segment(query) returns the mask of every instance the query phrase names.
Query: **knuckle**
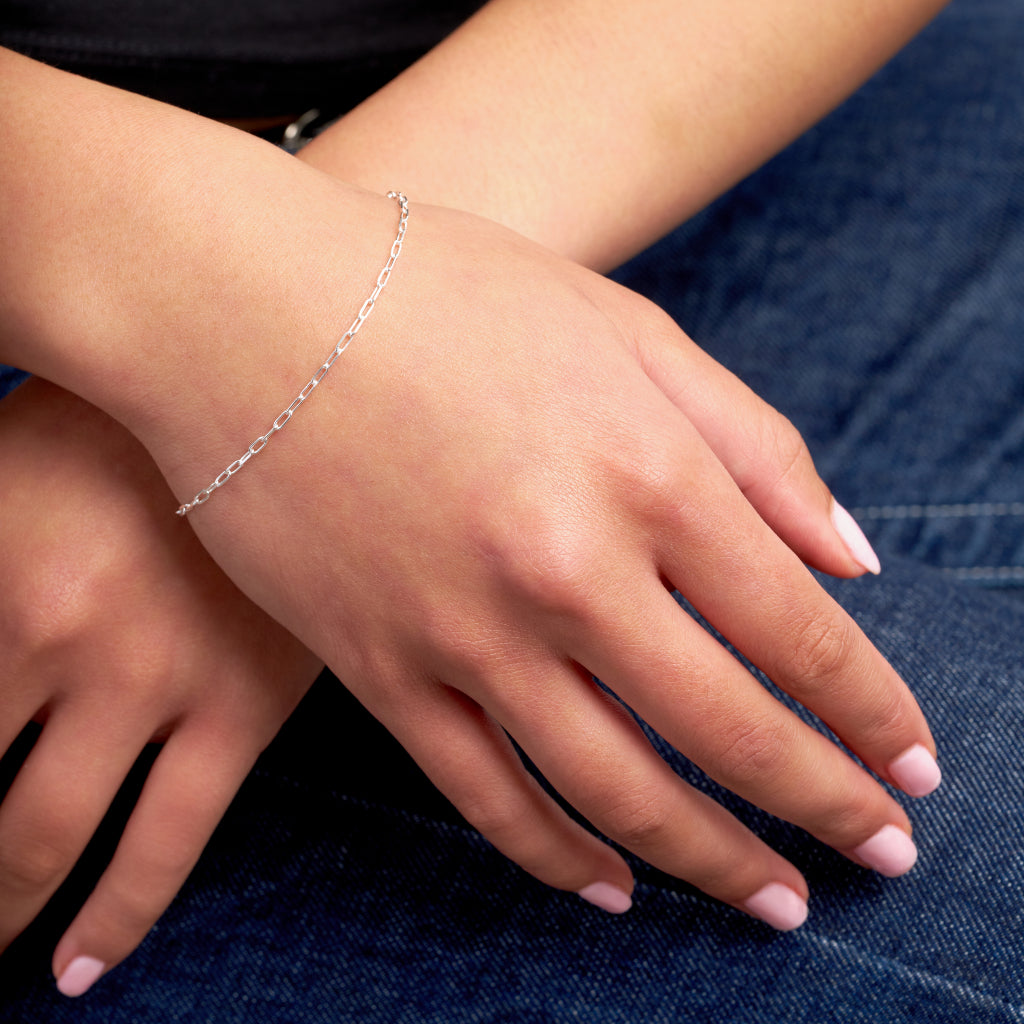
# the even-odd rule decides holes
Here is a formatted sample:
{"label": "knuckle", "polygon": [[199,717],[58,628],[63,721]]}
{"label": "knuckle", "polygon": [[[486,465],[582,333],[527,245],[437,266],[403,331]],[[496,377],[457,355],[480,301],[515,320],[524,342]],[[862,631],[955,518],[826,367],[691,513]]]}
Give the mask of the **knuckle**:
{"label": "knuckle", "polygon": [[687,465],[670,446],[652,438],[634,444],[631,451],[617,462],[612,473],[632,507],[655,523],[673,530],[688,520],[692,513],[689,497],[693,489],[686,475]]}
{"label": "knuckle", "polygon": [[812,463],[810,452],[800,432],[787,417],[770,407],[766,407],[768,414],[758,418],[759,427],[756,437],[754,465],[772,467],[772,486],[780,486],[799,470]]}
{"label": "knuckle", "polygon": [[87,629],[95,609],[90,590],[81,577],[53,567],[43,567],[31,580],[10,580],[5,588],[4,614],[0,620],[4,649],[15,656],[31,657],[52,648],[57,648],[80,635]]}
{"label": "knuckle", "polygon": [[614,476],[618,477],[632,495],[637,492],[649,495],[656,500],[672,490],[677,472],[678,459],[671,456],[666,445],[661,444],[654,438],[632,437],[628,449],[620,451],[613,467]]}
{"label": "knuckle", "polygon": [[821,824],[815,831],[818,836],[838,849],[847,848],[857,844],[866,836],[872,835],[880,827],[877,823],[880,818],[879,798],[883,794],[870,788],[856,790],[845,788],[835,793],[818,808],[818,820]]}
{"label": "knuckle", "polygon": [[633,787],[619,793],[600,810],[596,822],[609,837],[629,849],[643,849],[659,842],[668,831],[670,814],[665,802],[650,790]]}
{"label": "knuckle", "polygon": [[738,856],[736,851],[728,850],[715,850],[712,854],[710,850],[698,861],[692,864],[687,872],[687,881],[703,891],[721,900],[732,901],[751,891],[752,887],[748,879],[751,875],[757,877],[759,864],[749,850],[744,850],[746,857]]}
{"label": "knuckle", "polygon": [[632,291],[624,291],[620,296],[624,304],[623,310],[631,316],[636,338],[641,344],[657,342],[675,347],[679,346],[681,341],[689,341],[674,318],[663,308],[648,298]]}
{"label": "knuckle", "polygon": [[501,801],[481,795],[479,799],[470,799],[458,805],[465,820],[502,853],[512,859],[524,870],[549,884],[558,884],[558,880],[574,873],[575,868],[564,841],[547,816],[538,812],[538,808],[528,801],[517,800]]}
{"label": "knuckle", "polygon": [[757,426],[748,458],[738,472],[737,481],[746,494],[760,504],[770,506],[775,502],[781,502],[792,484],[796,486],[817,475],[810,452],[800,432],[784,415],[766,406],[766,414],[757,418]]}
{"label": "knuckle", "polygon": [[[157,691],[168,674],[183,657],[179,634],[140,610],[137,621],[127,622],[111,613],[116,604],[102,578],[82,570],[69,579],[50,566],[30,585],[6,592],[0,614],[0,645],[11,663],[31,665],[36,671],[79,671],[89,660],[102,656],[107,669],[102,676],[104,684],[131,691],[147,688]],[[113,657],[111,640],[116,630],[119,643]]]}
{"label": "knuckle", "polygon": [[789,762],[788,755],[792,743],[791,728],[782,722],[772,721],[745,725],[734,730],[722,750],[717,755],[718,769],[733,787],[742,788],[755,785],[761,788],[771,785],[782,776]]}
{"label": "knuckle", "polygon": [[788,672],[799,686],[802,694],[824,690],[839,679],[850,665],[857,642],[857,630],[852,621],[844,617],[824,613],[806,617],[789,632],[792,642],[789,657]]}
{"label": "knuckle", "polygon": [[771,415],[762,420],[761,446],[763,455],[769,459],[778,467],[780,480],[787,478],[795,468],[811,461],[810,453],[802,435],[789,419],[773,409]]}
{"label": "knuckle", "polygon": [[[536,823],[518,802],[496,800],[489,794],[481,792],[462,795],[458,803],[459,811],[470,825],[500,849],[509,849],[513,844],[521,848],[523,837],[529,836]],[[522,859],[518,854],[515,859],[522,865]]]}
{"label": "knuckle", "polygon": [[104,875],[91,912],[106,934],[120,936],[122,942],[137,942],[150,928],[185,881],[198,859],[199,851],[193,844],[172,838],[150,838],[147,842],[132,847],[129,858],[120,853]]}
{"label": "knuckle", "polygon": [[510,642],[497,632],[469,617],[459,617],[449,608],[426,611],[422,617],[422,627],[431,659],[438,659],[445,674],[455,673],[455,679],[490,677],[493,673],[492,667],[502,663],[510,654]]}
{"label": "knuckle", "polygon": [[913,717],[908,706],[907,693],[902,685],[894,686],[882,684],[860,710],[857,724],[858,730],[871,745],[880,749],[893,748],[901,751],[910,746],[913,741],[906,738],[913,735]]}
{"label": "knuckle", "polygon": [[595,589],[593,569],[597,563],[590,534],[575,517],[555,520],[551,517],[543,517],[541,521],[535,520],[529,529],[518,531],[515,541],[507,547],[502,573],[513,591],[535,609],[550,616],[576,619],[586,615]]}
{"label": "knuckle", "polygon": [[[136,872],[138,876],[151,882],[154,892],[177,888],[189,874],[198,859],[202,846],[190,836],[186,840],[174,834],[162,838],[158,836],[141,846],[137,854]],[[179,816],[171,813],[171,820],[187,821],[187,810],[183,808]],[[201,798],[195,797],[192,802],[195,807],[201,806]],[[183,824],[178,831],[187,836],[189,830]],[[135,890],[140,891],[146,886],[137,886]]]}
{"label": "knuckle", "polygon": [[6,839],[0,846],[0,879],[5,887],[17,892],[45,892],[56,888],[75,861],[75,854],[66,844],[44,833],[28,834]]}

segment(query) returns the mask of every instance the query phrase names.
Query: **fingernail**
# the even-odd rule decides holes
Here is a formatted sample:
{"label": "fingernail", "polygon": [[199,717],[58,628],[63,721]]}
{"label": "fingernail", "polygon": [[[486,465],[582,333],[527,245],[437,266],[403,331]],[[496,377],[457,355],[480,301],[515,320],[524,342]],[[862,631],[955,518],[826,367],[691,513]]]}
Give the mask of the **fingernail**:
{"label": "fingernail", "polygon": [[632,907],[632,900],[630,895],[618,887],[606,882],[595,882],[578,891],[578,895],[588,902],[610,913],[619,914],[626,912]]}
{"label": "fingernail", "polygon": [[911,838],[897,826],[886,825],[870,838],[854,849],[853,853],[876,871],[888,877],[895,877],[905,874],[913,867],[917,859],[917,849]]}
{"label": "fingernail", "polygon": [[942,778],[940,769],[930,752],[922,744],[915,744],[888,765],[888,772],[900,788],[909,795],[915,797],[927,796],[938,788]]}
{"label": "fingernail", "polygon": [[808,915],[808,904],[792,889],[782,883],[769,883],[744,902],[743,906],[750,913],[776,929],[787,931],[798,928],[805,922]]}
{"label": "fingernail", "polygon": [[844,543],[853,559],[868,572],[878,575],[882,569],[877,555],[858,524],[846,509],[833,499],[831,514],[831,520],[836,531]]}
{"label": "fingernail", "polygon": [[99,960],[88,956],[79,956],[70,962],[60,976],[57,982],[57,987],[61,994],[70,997],[82,996],[98,980],[105,970],[105,964]]}

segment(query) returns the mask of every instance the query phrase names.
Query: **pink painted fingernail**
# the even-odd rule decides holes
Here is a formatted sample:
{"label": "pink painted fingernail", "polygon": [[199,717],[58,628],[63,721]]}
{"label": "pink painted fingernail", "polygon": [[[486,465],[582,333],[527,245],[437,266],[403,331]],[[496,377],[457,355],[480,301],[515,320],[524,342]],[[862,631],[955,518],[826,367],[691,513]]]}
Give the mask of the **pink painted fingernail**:
{"label": "pink painted fingernail", "polygon": [[610,913],[619,914],[626,912],[632,907],[632,900],[630,895],[618,887],[606,882],[595,882],[578,891],[580,897],[594,905]]}
{"label": "pink painted fingernail", "polygon": [[808,904],[792,889],[782,883],[769,883],[742,904],[748,912],[777,929],[787,931],[798,928],[805,922],[808,915]]}
{"label": "pink painted fingernail", "polygon": [[57,987],[61,994],[70,997],[80,996],[90,989],[105,971],[105,964],[99,960],[88,956],[79,956],[70,962],[60,976],[57,982]]}
{"label": "pink painted fingernail", "polygon": [[878,575],[882,569],[877,555],[858,524],[846,509],[833,499],[831,518],[834,527],[855,561],[870,573]]}
{"label": "pink painted fingernail", "polygon": [[903,831],[895,825],[886,825],[870,838],[855,848],[852,852],[876,871],[888,877],[895,877],[905,874],[913,867],[917,859],[917,849],[911,838]]}
{"label": "pink painted fingernail", "polygon": [[942,775],[939,767],[931,753],[922,744],[915,744],[891,762],[888,768],[889,773],[902,790],[912,797],[924,797],[935,791],[941,783]]}

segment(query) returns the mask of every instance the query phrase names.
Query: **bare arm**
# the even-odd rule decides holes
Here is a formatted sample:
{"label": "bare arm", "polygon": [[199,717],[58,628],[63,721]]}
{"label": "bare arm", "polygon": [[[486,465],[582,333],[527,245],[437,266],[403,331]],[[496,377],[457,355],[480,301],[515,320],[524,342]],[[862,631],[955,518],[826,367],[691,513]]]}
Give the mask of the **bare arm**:
{"label": "bare arm", "polygon": [[399,182],[412,198],[468,210],[494,219],[594,269],[608,269],[649,244],[762,163],[849,95],[940,10],[946,0],[841,0],[829,3],[805,0],[638,0],[627,4],[613,0],[493,0],[457,32],[310,145],[303,158],[343,178],[380,190]]}
{"label": "bare arm", "polygon": [[[493,223],[468,214],[414,204],[404,251],[380,309],[292,426],[190,521],[202,543],[238,587],[332,668],[496,846],[545,882],[586,896],[616,888],[621,910],[633,883],[626,861],[570,820],[523,769],[508,735],[597,828],[652,863],[781,928],[800,924],[808,891],[800,873],[721,808],[679,782],[624,711],[591,683],[595,674],[686,755],[735,792],[887,875],[909,870],[915,856],[907,814],[872,777],[768,694],[730,654],[677,607],[664,583],[678,587],[730,641],[830,726],[878,777],[921,793],[901,772],[908,756],[930,762],[934,747],[922,714],[899,678],[801,564],[849,577],[864,571],[835,528],[831,499],[794,431],[643,299]],[[144,442],[179,500],[191,497],[271,423],[352,320],[395,236],[395,204],[336,180],[236,131],[0,52],[0,355],[75,391],[124,423]],[[118,961],[131,947],[123,934],[84,928],[62,942],[57,971],[84,956],[91,974]],[[56,874],[52,857],[36,872],[0,841],[0,890]],[[21,849],[46,848],[21,829]]]}
{"label": "bare arm", "polygon": [[[284,338],[301,309],[307,325],[322,314],[331,323],[342,309],[361,300],[364,278],[391,237],[392,203],[305,167],[267,143],[185,111],[59,71],[0,48],[0,290],[0,358],[61,385],[122,418],[133,412],[159,419],[182,409],[181,397],[209,395],[211,364],[250,354],[267,369],[274,357],[272,341],[253,354],[254,339],[273,333]],[[288,239],[295,249],[287,261],[276,260],[277,239]],[[316,203],[330,202],[332,217],[317,217]],[[269,315],[271,301],[282,309]]]}

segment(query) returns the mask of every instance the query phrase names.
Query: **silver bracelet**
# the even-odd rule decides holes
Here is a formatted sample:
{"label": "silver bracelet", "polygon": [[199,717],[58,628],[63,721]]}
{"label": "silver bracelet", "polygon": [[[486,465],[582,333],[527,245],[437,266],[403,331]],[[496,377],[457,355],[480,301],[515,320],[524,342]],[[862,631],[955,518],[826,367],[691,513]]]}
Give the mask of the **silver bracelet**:
{"label": "silver bracelet", "polygon": [[274,420],[270,430],[256,439],[242,456],[221,472],[211,484],[197,494],[191,501],[181,505],[175,513],[179,516],[183,516],[204,503],[255,455],[262,451],[269,441],[290,419],[323,379],[335,361],[345,350],[370,314],[379,295],[387,283],[401,250],[406,231],[409,213],[407,197],[402,192],[391,191],[387,195],[398,202],[400,209],[399,225],[387,262],[379,274],[373,291],[363,304],[356,318],[335,347],[291,404]]}

